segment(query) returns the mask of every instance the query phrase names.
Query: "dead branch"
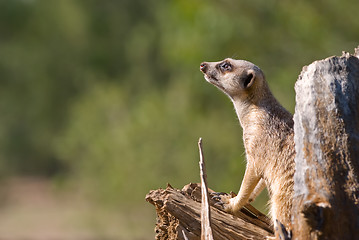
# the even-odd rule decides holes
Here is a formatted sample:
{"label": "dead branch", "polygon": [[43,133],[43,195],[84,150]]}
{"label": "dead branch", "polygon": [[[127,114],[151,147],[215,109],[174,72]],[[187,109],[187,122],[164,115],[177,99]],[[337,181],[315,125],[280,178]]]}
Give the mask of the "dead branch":
{"label": "dead branch", "polygon": [[201,206],[201,240],[213,240],[213,237],[211,225],[211,216],[210,211],[209,200],[207,182],[206,168],[205,167],[204,159],[202,147],[202,138],[200,138],[198,143],[200,158],[199,164],[200,168],[201,186],[201,195],[202,193],[201,201],[202,199]]}

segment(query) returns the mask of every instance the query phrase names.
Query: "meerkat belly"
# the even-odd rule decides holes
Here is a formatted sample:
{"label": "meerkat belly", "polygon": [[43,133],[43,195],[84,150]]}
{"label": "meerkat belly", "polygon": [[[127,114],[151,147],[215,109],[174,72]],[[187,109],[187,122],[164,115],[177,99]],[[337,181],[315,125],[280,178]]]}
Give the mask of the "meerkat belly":
{"label": "meerkat belly", "polygon": [[270,160],[269,160],[263,172],[263,178],[265,179],[268,190],[270,197],[270,204],[271,206],[270,211],[273,219],[277,219],[286,226],[289,222],[292,205],[293,190],[294,180],[293,182],[294,167],[292,162],[292,158],[287,158],[289,157],[279,154]]}

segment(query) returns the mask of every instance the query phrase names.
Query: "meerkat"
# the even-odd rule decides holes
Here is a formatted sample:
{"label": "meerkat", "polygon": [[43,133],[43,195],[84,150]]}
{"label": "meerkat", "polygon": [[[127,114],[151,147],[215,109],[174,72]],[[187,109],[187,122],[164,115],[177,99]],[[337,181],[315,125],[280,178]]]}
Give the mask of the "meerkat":
{"label": "meerkat", "polygon": [[228,58],[219,62],[204,62],[200,65],[200,69],[204,74],[205,79],[225,93],[230,98],[234,105],[236,113],[243,130],[243,139],[246,155],[247,162],[244,177],[238,195],[233,198],[227,195],[221,195],[220,200],[223,207],[226,212],[234,213],[238,211],[246,204],[253,200],[266,186],[270,197],[270,214],[274,225],[276,228],[276,220],[280,221],[286,228],[290,227],[293,190],[294,161],[295,153],[294,143],[293,120],[292,114],[279,104],[272,94],[261,69],[252,63],[247,61]]}

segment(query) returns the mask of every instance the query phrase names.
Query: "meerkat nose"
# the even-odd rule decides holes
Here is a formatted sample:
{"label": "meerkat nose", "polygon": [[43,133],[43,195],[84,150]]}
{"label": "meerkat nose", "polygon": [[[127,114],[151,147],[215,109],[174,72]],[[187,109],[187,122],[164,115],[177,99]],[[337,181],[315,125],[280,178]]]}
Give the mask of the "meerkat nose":
{"label": "meerkat nose", "polygon": [[203,73],[205,73],[207,69],[207,65],[204,61],[202,64],[201,62],[200,69]]}

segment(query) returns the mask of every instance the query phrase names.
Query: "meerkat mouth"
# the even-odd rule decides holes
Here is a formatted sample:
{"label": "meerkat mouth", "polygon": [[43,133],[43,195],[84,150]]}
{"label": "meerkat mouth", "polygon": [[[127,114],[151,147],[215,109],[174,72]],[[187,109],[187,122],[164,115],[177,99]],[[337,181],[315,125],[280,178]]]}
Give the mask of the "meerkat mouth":
{"label": "meerkat mouth", "polygon": [[214,82],[218,83],[220,81],[218,79],[213,76],[208,76],[210,75],[205,74],[205,78],[208,82],[213,83]]}
{"label": "meerkat mouth", "polygon": [[207,82],[208,82],[220,89],[224,91],[225,91],[224,87],[223,87],[218,79],[212,75],[209,75],[205,74],[204,76]]}

